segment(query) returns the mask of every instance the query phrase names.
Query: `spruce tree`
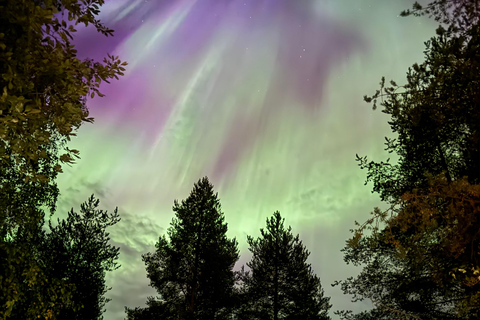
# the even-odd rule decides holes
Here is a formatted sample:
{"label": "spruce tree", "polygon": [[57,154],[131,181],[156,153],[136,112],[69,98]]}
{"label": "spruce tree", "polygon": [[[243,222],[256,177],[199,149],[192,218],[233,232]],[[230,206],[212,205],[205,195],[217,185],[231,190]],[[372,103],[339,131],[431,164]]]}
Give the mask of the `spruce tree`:
{"label": "spruce tree", "polygon": [[[6,317],[0,317],[12,320],[37,319],[102,320],[105,304],[110,300],[105,297],[105,293],[110,289],[105,286],[106,273],[119,267],[116,261],[119,255],[119,248],[111,245],[109,235],[106,229],[114,225],[120,221],[117,209],[112,213],[98,209],[99,201],[92,195],[81,207],[80,214],[70,210],[67,218],[62,220],[58,219],[58,223],[55,227],[50,223],[48,233],[42,224],[37,224],[37,230],[26,230],[21,227],[9,243],[20,257],[30,254],[31,258],[27,260],[33,270],[35,278],[22,274],[23,265],[17,263],[16,268],[9,268],[8,272],[17,277],[25,277],[25,281],[19,283],[14,289],[19,293],[15,303]],[[43,284],[42,289],[31,288],[35,280]],[[29,253],[25,252],[23,247],[17,243],[29,243]],[[0,268],[4,268],[4,260],[0,252]],[[40,316],[39,311],[46,307],[45,317]],[[53,290],[53,286],[58,289]]]}
{"label": "spruce tree", "polygon": [[263,320],[272,319],[286,319],[291,320],[295,319],[310,320],[330,319],[327,314],[330,307],[329,297],[325,297],[319,278],[314,274],[310,264],[307,263],[307,259],[310,254],[300,240],[298,235],[294,237],[291,231],[291,227],[284,229],[284,221],[278,211],[267,221],[267,230],[261,229],[261,237],[255,239],[250,236],[247,238],[249,249],[253,255],[251,260],[247,265],[251,271],[242,274],[243,289],[239,290],[243,293],[243,304],[240,308],[239,317],[243,319],[259,319]]}
{"label": "spruce tree", "polygon": [[81,320],[99,320],[103,318],[104,307],[109,300],[105,296],[106,292],[111,289],[106,286],[106,273],[120,268],[117,262],[120,248],[111,245],[109,234],[106,229],[118,223],[120,219],[116,208],[113,213],[98,209],[100,201],[92,195],[81,207],[80,214],[71,210],[65,220],[58,220],[56,227],[49,223],[50,232],[45,235],[45,239],[41,246],[40,259],[45,266],[46,272],[50,273],[50,277],[64,280],[75,288],[73,292],[73,306],[61,310],[58,315],[58,319]]}
{"label": "spruce tree", "polygon": [[[158,315],[165,319],[193,319],[198,320],[229,319],[234,282],[234,275],[233,268],[239,257],[237,240],[226,237],[227,227],[218,196],[209,181],[206,177],[199,180],[195,185],[190,195],[180,203],[175,200],[173,208],[175,215],[168,230],[166,235],[162,235],[156,245],[156,252],[144,254],[143,259],[146,265],[147,274],[152,286],[156,289],[160,296],[157,301],[150,299],[150,306],[155,305]],[[136,319],[151,313],[137,308],[133,310],[126,310],[130,318]]]}

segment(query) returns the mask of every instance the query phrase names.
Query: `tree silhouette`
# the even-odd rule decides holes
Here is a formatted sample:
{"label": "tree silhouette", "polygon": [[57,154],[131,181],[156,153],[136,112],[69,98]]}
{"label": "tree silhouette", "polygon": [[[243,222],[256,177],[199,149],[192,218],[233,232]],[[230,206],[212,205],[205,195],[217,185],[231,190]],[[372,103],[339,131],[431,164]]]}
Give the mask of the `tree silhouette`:
{"label": "tree silhouette", "polygon": [[61,0],[49,1],[36,0],[32,1],[0,1],[0,259],[0,318],[7,318],[26,296],[32,299],[25,314],[30,318],[53,318],[57,309],[71,305],[69,287],[62,281],[48,278],[37,258],[38,246],[41,230],[44,223],[44,209],[54,212],[59,191],[55,181],[63,163],[72,163],[79,151],[69,149],[67,143],[82,123],[94,121],[87,115],[86,96],[102,95],[98,90],[100,84],[122,75],[125,64],[116,57],[109,56],[102,62],[78,59],[73,41],[77,24],[89,24],[105,35],[112,35],[113,31],[105,27],[97,18],[103,0],[82,1],[74,0]]}
{"label": "tree silhouette", "polygon": [[116,261],[119,255],[119,248],[112,246],[109,242],[109,233],[105,230],[120,221],[116,208],[112,214],[98,209],[99,201],[92,196],[81,206],[80,215],[71,209],[66,220],[58,220],[58,225],[54,226],[50,225],[50,232],[46,235],[40,254],[41,260],[45,265],[47,272],[51,272],[51,277],[62,279],[74,286],[72,307],[62,309],[59,314],[59,319],[86,320],[101,320],[104,307],[108,300],[105,296],[108,289],[105,284],[105,273],[120,268]]}
{"label": "tree silhouette", "polygon": [[311,267],[307,262],[309,253],[300,240],[298,235],[294,237],[291,231],[291,227],[284,229],[284,221],[278,211],[267,221],[267,230],[261,229],[261,236],[256,239],[248,237],[249,250],[253,253],[251,261],[246,265],[251,269],[241,277],[243,284],[243,304],[240,308],[239,316],[243,319],[260,319],[264,320],[271,319],[299,319],[311,320],[330,319],[327,314],[330,307],[329,298],[325,297],[319,278],[314,274]]}
{"label": "tree silhouette", "polygon": [[[208,179],[206,177],[199,180],[195,185],[190,195],[180,203],[175,200],[173,208],[175,215],[166,234],[160,237],[155,252],[143,255],[143,259],[146,265],[147,274],[152,286],[156,289],[160,296],[159,300],[150,299],[150,307],[154,304],[164,319],[199,319],[229,319],[234,282],[234,274],[232,270],[239,257],[236,240],[227,238],[227,228],[218,197]],[[127,309],[130,318],[143,320],[142,316],[151,313],[140,308],[132,310]]]}
{"label": "tree silhouette", "polygon": [[380,89],[371,97],[365,97],[366,101],[383,107],[382,111],[391,117],[389,123],[397,138],[387,138],[386,150],[398,156],[398,163],[367,161],[366,157],[358,157],[361,167],[367,169],[367,181],[373,182],[373,189],[391,206],[386,212],[375,208],[372,218],[357,227],[344,250],[346,262],[365,266],[359,276],[338,282],[345,293],[352,294],[355,300],[371,299],[374,309],[355,315],[345,311],[340,312],[345,319],[478,319],[480,315],[480,218],[478,209],[480,201],[480,97],[478,88],[480,83],[480,14],[478,1],[437,0],[423,7],[417,3],[403,15],[430,15],[443,24],[437,28],[437,34],[426,43],[425,61],[412,67],[407,73],[407,83],[401,87],[393,81],[388,86],[382,78]]}
{"label": "tree silhouette", "polygon": [[[107,300],[104,296],[107,290],[105,283],[106,272],[112,271],[118,268],[116,261],[120,250],[109,243],[110,238],[105,229],[114,225],[120,220],[116,209],[113,214],[98,209],[99,201],[92,196],[81,207],[80,214],[71,210],[65,220],[59,220],[56,226],[49,225],[50,232],[43,230],[41,224],[36,232],[17,232],[16,237],[9,243],[18,254],[30,258],[26,260],[32,265],[32,275],[23,276],[26,280],[14,287],[18,295],[15,303],[11,308],[8,318],[12,320],[33,319],[39,317],[38,309],[47,308],[44,316],[48,319],[97,320],[102,319],[103,309]],[[20,277],[23,269],[21,264],[9,269],[13,275]],[[15,245],[19,242],[32,244],[29,253],[22,252],[23,247]],[[44,284],[44,288],[32,290],[31,285],[37,282]],[[19,258],[20,264],[24,260]],[[57,286],[57,291],[53,290]]]}

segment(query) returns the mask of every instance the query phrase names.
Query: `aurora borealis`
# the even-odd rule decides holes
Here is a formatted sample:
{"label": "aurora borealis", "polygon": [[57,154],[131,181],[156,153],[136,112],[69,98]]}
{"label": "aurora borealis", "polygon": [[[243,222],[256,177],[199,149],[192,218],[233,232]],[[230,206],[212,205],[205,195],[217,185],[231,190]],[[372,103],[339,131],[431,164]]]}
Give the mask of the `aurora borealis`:
{"label": "aurora borealis", "polygon": [[118,206],[122,221],[110,230],[113,243],[120,247],[120,268],[107,276],[107,284],[114,288],[106,295],[113,300],[107,304],[106,320],[124,319],[123,306],[143,306],[147,296],[156,294],[148,285],[141,254],[154,250],[154,244],[169,225],[173,213],[171,209],[174,199],[185,199],[198,178],[208,176],[218,192],[229,227],[229,234],[237,237],[242,255],[239,266],[248,261],[246,234],[256,236],[268,217],[278,209],[311,252],[310,260],[333,304],[332,310],[362,308],[351,303],[332,282],[350,275],[356,270],[344,264],[340,251],[355,220],[363,221],[379,200],[364,183],[365,175],[355,163],[355,153],[382,160],[384,136],[389,134],[387,119],[380,111],[373,112],[361,97],[376,91],[381,76],[402,81],[409,66],[422,60],[423,42],[432,35],[436,23],[422,18],[402,18],[397,15],[414,1],[330,0],[107,0],[99,19],[116,31],[113,38],[104,38],[88,29],[79,31],[77,45],[81,56],[99,59],[109,52],[130,63],[123,78],[101,88],[106,97],[93,99],[88,105],[96,124],[82,126],[71,146],[80,150],[82,159],[59,176],[61,195],[58,208],[59,217],[72,207],[77,208],[92,192],[99,197],[103,208],[111,210]]}

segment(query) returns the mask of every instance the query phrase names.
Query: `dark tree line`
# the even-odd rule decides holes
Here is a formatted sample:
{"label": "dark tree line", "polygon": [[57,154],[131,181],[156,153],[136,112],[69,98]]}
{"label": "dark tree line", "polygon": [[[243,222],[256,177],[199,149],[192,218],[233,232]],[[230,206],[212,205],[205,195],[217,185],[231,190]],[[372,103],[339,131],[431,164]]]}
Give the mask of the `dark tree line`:
{"label": "dark tree line", "polygon": [[309,253],[300,240],[291,233],[291,228],[285,229],[280,213],[276,212],[267,222],[267,230],[261,229],[261,236],[256,239],[248,237],[249,250],[253,253],[252,261],[248,263],[249,271],[234,272],[233,268],[239,256],[236,240],[226,237],[227,228],[217,195],[206,177],[197,182],[188,198],[180,203],[176,201],[173,208],[175,215],[166,236],[161,236],[154,253],[148,253],[143,256],[151,286],[157,290],[159,297],[149,297],[146,308],[126,309],[128,320],[173,319],[258,319],[297,319],[314,320],[329,319],[327,313],[330,307],[329,298],[325,297],[319,279],[314,273],[307,260]]}
{"label": "dark tree line", "polygon": [[[480,0],[434,0],[424,6],[417,3],[403,16],[429,16],[440,23],[435,36],[425,43],[425,61],[409,68],[404,86],[382,79],[379,90],[366,100],[390,116],[390,124],[395,137],[386,139],[386,151],[395,154],[398,161],[371,161],[358,156],[359,166],[367,171],[367,180],[390,208],[385,211],[374,209],[372,218],[356,226],[343,251],[345,262],[363,267],[359,275],[337,282],[344,292],[353,296],[353,301],[368,299],[374,304],[372,309],[356,314],[345,310],[337,312],[344,319],[480,319]],[[99,202],[93,196],[81,206],[79,213],[72,211],[55,225],[46,223],[45,215],[54,214],[59,193],[56,179],[64,163],[73,163],[79,151],[68,149],[68,142],[80,125],[89,121],[86,98],[101,94],[98,90],[100,83],[122,75],[124,65],[117,57],[109,56],[102,62],[78,59],[72,42],[77,24],[91,25],[107,37],[113,33],[96,18],[104,0],[0,1],[0,307],[0,319],[101,319],[106,300],[105,273],[117,269],[118,249],[110,244],[107,229],[120,221],[117,212],[109,213],[98,208]],[[155,252],[143,255],[151,285],[158,291],[158,297],[149,297],[145,308],[126,309],[128,319],[328,319],[329,301],[307,260],[309,253],[276,211],[258,238],[247,237],[252,259],[247,265],[248,271],[233,272],[233,268],[239,257],[237,240],[227,237],[227,227],[218,197],[207,178],[198,181],[187,200],[174,203],[175,216],[166,235],[160,237]]]}

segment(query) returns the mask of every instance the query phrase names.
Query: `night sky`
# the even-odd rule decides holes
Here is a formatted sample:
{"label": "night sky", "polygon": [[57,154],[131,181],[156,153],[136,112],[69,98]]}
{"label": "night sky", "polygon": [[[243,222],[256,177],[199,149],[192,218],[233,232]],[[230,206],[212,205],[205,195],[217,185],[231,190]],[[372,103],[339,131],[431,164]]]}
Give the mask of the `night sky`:
{"label": "night sky", "polygon": [[118,206],[122,221],[110,230],[112,243],[120,248],[120,269],[107,275],[107,284],[114,288],[106,295],[113,300],[107,304],[105,320],[124,319],[124,306],[144,306],[147,296],[156,294],[148,285],[141,254],[154,250],[154,244],[169,226],[173,213],[171,209],[174,199],[185,199],[199,178],[208,176],[219,196],[229,229],[228,234],[237,238],[241,252],[240,266],[249,260],[246,235],[258,236],[267,219],[278,209],[311,252],[310,262],[321,279],[327,296],[332,296],[333,309],[365,309],[367,304],[352,304],[332,282],[355,274],[356,270],[344,263],[341,251],[355,220],[364,221],[373,207],[381,205],[378,196],[370,193],[371,185],[364,186],[366,172],[359,169],[355,160],[356,153],[378,160],[384,159],[384,136],[390,134],[386,116],[363,102],[363,95],[374,93],[382,76],[403,82],[407,68],[423,59],[424,42],[434,33],[435,23],[425,18],[401,18],[398,13],[412,6],[413,1],[335,0],[107,0],[99,19],[115,30],[114,38],[105,38],[90,29],[80,29],[76,43],[81,57],[100,59],[108,53],[118,55],[129,63],[125,77],[101,87],[107,97],[94,99],[87,104],[96,123],[82,126],[71,145],[81,151],[81,159],[59,176],[60,197],[57,216],[62,218],[71,207],[77,208],[93,193],[100,198],[102,208],[112,210]]}

